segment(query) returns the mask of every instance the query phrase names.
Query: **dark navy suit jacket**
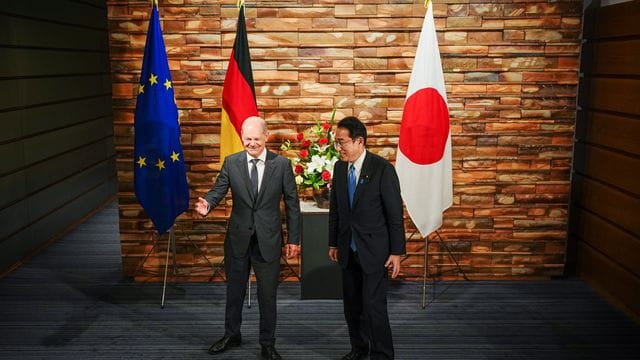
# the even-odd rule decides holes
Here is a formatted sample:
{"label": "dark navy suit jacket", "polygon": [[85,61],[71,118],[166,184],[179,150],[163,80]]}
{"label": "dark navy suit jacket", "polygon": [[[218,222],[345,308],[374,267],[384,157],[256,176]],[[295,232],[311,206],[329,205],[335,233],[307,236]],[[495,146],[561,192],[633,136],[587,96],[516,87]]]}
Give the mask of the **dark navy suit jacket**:
{"label": "dark navy suit jacket", "polygon": [[384,270],[384,264],[390,254],[395,255],[404,255],[406,251],[402,201],[399,182],[395,169],[390,163],[381,157],[367,151],[360,173],[352,207],[349,204],[347,185],[347,162],[339,161],[335,164],[331,192],[331,200],[329,222],[329,247],[338,247],[338,259],[341,266],[345,269],[348,262],[350,241],[353,232],[356,241],[358,257],[364,272],[369,273]]}

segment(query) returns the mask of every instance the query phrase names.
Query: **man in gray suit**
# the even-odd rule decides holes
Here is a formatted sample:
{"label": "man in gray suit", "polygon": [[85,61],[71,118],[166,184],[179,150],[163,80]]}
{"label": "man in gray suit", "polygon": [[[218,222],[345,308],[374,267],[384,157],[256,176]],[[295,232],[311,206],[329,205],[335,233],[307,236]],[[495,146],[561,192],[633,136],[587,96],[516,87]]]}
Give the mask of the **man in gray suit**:
{"label": "man in gray suit", "polygon": [[256,274],[260,318],[259,341],[261,345],[261,354],[264,359],[282,359],[275,348],[276,308],[276,292],[279,281],[280,263],[282,244],[280,201],[284,197],[288,234],[288,241],[284,252],[289,259],[299,254],[300,224],[300,213],[299,202],[292,168],[289,160],[266,149],[265,145],[268,134],[265,120],[258,117],[248,117],[242,125],[242,140],[246,150],[228,156],[225,161],[213,187],[203,198],[199,198],[195,205],[195,211],[204,216],[224,198],[229,188],[231,188],[233,203],[224,245],[227,280],[226,310],[225,317],[225,335],[210,347],[209,353],[213,354],[220,353],[231,347],[240,345],[242,310],[251,266]]}

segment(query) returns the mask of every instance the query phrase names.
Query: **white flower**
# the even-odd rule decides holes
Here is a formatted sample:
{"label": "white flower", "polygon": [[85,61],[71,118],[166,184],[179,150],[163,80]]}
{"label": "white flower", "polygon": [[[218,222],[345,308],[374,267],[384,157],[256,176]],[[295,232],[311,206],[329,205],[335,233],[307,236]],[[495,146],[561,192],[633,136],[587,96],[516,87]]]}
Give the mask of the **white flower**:
{"label": "white flower", "polygon": [[338,160],[338,158],[334,158],[336,157],[330,159],[326,159],[325,158],[326,162],[325,168],[327,169],[331,169],[332,170],[335,164]]}
{"label": "white flower", "polygon": [[295,181],[297,185],[298,185],[302,184],[304,180],[302,176],[298,175],[295,177]]}
{"label": "white flower", "polygon": [[325,145],[314,144],[315,147],[318,151],[319,152],[324,154],[329,146],[330,146],[329,144]]}
{"label": "white flower", "polygon": [[327,159],[325,167],[325,169],[329,171],[331,175],[332,179],[333,178],[333,174],[334,166],[338,159],[337,158],[333,158],[331,159]]}
{"label": "white flower", "polygon": [[308,163],[306,171],[307,174],[311,174],[316,172],[320,173],[325,165],[325,158],[318,155],[313,155],[310,162]]}

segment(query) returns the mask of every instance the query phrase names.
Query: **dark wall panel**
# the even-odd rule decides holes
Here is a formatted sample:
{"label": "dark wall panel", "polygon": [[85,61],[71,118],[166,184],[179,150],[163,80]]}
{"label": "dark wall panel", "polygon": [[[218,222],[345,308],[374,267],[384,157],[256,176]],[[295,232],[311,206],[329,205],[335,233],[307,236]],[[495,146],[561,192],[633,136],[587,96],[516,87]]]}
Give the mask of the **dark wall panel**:
{"label": "dark wall panel", "polygon": [[[0,245],[4,249],[10,249],[10,251],[0,251],[0,264],[13,264],[17,261],[14,254],[28,254],[32,249],[42,245],[42,239],[49,239],[54,238],[64,231],[68,226],[81,220],[99,204],[105,200],[105,194],[110,194],[116,191],[116,184],[112,181],[108,181],[97,185],[81,196],[70,200],[47,216],[39,219],[28,227],[23,228],[18,232],[4,239]],[[91,237],[87,237],[87,241],[91,241]]]}
{"label": "dark wall panel", "polygon": [[[22,49],[7,49],[4,55],[14,59],[14,61],[9,61],[5,64],[3,60],[0,60],[0,77],[13,76],[31,77],[44,75],[51,76],[60,76],[77,73],[92,74],[99,73],[109,66],[108,60],[103,53],[81,52],[77,53],[74,57],[70,58],[68,51],[60,50]],[[11,62],[15,63],[13,66]]]}
{"label": "dark wall panel", "polygon": [[79,147],[73,150],[34,165],[25,170],[27,182],[26,191],[31,192],[39,191],[52,184],[73,175],[78,172],[84,171],[88,168],[104,162],[105,157],[110,158],[114,155],[113,143],[111,137],[107,137],[100,141],[93,142],[85,146]]}
{"label": "dark wall panel", "polygon": [[578,117],[579,120],[576,129],[576,140],[583,142],[596,144],[629,153],[640,154],[640,121],[630,116],[616,115],[595,111],[580,110]]}
{"label": "dark wall panel", "polygon": [[[89,121],[101,117],[108,118],[112,116],[111,101],[109,97],[101,95],[74,100],[67,100],[63,102],[22,109],[18,111],[0,112],[0,144],[5,143],[13,139],[26,136],[32,136],[44,132],[48,132]],[[107,122],[104,126],[105,130],[105,134],[111,134],[112,130]]]}
{"label": "dark wall panel", "polygon": [[603,218],[584,209],[578,209],[572,215],[574,221],[575,233],[581,239],[595,250],[600,252],[610,259],[616,259],[622,268],[626,269],[635,275],[640,277],[640,270],[637,266],[640,261],[640,242],[635,236]]}
{"label": "dark wall panel", "polygon": [[111,106],[111,88],[106,1],[57,1],[0,1],[0,118],[0,151],[4,159],[0,165],[0,272],[16,263],[40,246],[67,229],[114,195],[117,186],[115,170],[115,152],[113,142],[113,118]]}
{"label": "dark wall panel", "polygon": [[585,54],[591,55],[591,72],[601,74],[625,74],[632,75],[640,72],[640,62],[636,60],[640,57],[640,40],[622,40],[618,41],[613,41],[605,43],[596,43],[585,46]]}
{"label": "dark wall panel", "polygon": [[3,27],[6,31],[5,35],[0,35],[0,39],[8,45],[23,47],[40,47],[50,49],[67,49],[75,51],[86,50],[91,50],[100,53],[105,53],[106,45],[108,39],[104,35],[103,29],[97,28],[95,23],[87,25],[72,23],[63,23],[57,22],[52,18],[26,18],[0,14],[0,21],[4,23]]}
{"label": "dark wall panel", "polygon": [[640,282],[638,276],[621,267],[618,262],[605,256],[600,252],[581,242],[579,249],[579,264],[590,264],[581,268],[581,276],[587,279],[598,290],[605,293],[617,303],[630,313],[637,313],[637,308],[640,303]]}
{"label": "dark wall panel", "polygon": [[576,192],[573,195],[572,202],[579,207],[587,209],[612,222],[624,230],[631,232],[636,236],[640,236],[640,222],[637,215],[640,214],[640,199],[619,190],[607,184],[592,179],[586,178],[578,174],[574,174],[573,184]]}
{"label": "dark wall panel", "polygon": [[638,102],[638,94],[640,94],[640,81],[636,79],[604,78],[591,77],[587,96],[584,96],[578,99],[579,105],[593,110],[604,110],[613,112],[617,112],[635,115],[640,115],[640,102]]}
{"label": "dark wall panel", "polygon": [[[0,8],[1,12],[19,18],[28,18],[40,20],[42,22],[51,22],[72,25],[81,28],[106,29],[107,25],[106,8],[106,0],[100,0],[89,1],[55,0],[45,1],[37,0],[22,0],[18,1],[3,1]],[[65,38],[65,42],[72,42],[73,38]]]}
{"label": "dark wall panel", "polygon": [[631,193],[636,196],[640,196],[640,180],[636,177],[640,166],[640,159],[629,156],[626,154],[604,148],[583,143],[576,144],[576,157],[574,161],[574,171],[606,183],[612,186]]}
{"label": "dark wall panel", "polygon": [[636,36],[640,35],[640,26],[638,26],[638,15],[640,12],[640,1],[630,1],[611,6],[607,6],[599,8],[592,8],[588,10],[585,17],[584,32],[584,38],[594,40],[613,39],[630,36]]}
{"label": "dark wall panel", "polygon": [[640,316],[640,220],[640,115],[640,63],[637,59],[640,55],[640,0],[599,8],[599,2],[586,10],[584,18],[584,40],[581,57],[581,76],[578,101],[579,109],[577,117],[571,195],[567,268],[574,271],[599,290],[636,316]]}

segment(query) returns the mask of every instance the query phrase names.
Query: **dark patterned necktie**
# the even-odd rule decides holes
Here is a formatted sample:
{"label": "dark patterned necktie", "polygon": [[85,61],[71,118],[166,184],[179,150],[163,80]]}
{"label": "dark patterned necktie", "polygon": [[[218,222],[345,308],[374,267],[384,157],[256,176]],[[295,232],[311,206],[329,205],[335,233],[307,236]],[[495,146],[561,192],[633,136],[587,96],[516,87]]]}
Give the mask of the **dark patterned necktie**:
{"label": "dark patterned necktie", "polygon": [[258,192],[258,181],[259,183],[258,177],[258,173],[257,164],[259,160],[260,159],[252,159],[251,162],[252,162],[252,166],[250,176],[252,188],[252,194],[254,198],[257,196]]}

